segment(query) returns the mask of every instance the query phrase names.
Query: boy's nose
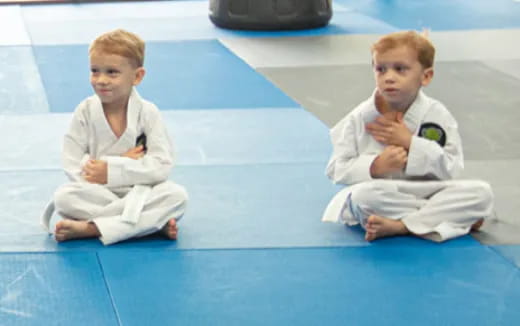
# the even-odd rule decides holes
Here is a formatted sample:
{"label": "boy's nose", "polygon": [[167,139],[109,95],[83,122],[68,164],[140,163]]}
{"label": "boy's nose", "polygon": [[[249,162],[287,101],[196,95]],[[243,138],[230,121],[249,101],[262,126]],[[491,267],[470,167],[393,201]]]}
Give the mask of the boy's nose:
{"label": "boy's nose", "polygon": [[106,84],[108,82],[108,78],[104,75],[102,74],[98,76],[95,81],[97,82],[95,83],[102,84]]}
{"label": "boy's nose", "polygon": [[394,83],[395,81],[395,73],[391,71],[389,71],[384,75],[384,79],[385,83]]}

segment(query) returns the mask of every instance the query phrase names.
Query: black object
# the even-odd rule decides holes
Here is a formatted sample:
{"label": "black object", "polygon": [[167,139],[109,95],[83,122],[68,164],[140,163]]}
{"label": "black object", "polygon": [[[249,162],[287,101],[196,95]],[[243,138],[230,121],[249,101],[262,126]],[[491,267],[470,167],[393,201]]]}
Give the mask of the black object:
{"label": "black object", "polygon": [[232,29],[263,30],[286,30],[305,29],[321,27],[327,25],[332,16],[332,0],[209,0],[209,18],[216,25],[220,27]]}
{"label": "black object", "polygon": [[145,151],[147,150],[146,141],[147,139],[145,134],[143,133],[137,137],[136,142],[136,147],[141,145],[143,146],[143,150]]}

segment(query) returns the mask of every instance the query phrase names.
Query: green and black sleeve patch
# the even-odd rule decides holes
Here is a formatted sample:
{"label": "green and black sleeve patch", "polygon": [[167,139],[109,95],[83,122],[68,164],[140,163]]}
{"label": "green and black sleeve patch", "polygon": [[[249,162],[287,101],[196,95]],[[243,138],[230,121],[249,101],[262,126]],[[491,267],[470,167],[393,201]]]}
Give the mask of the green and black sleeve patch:
{"label": "green and black sleeve patch", "polygon": [[446,133],[443,128],[439,125],[435,123],[423,123],[420,127],[418,135],[420,137],[431,140],[436,142],[442,147],[444,147],[446,143],[447,139]]}

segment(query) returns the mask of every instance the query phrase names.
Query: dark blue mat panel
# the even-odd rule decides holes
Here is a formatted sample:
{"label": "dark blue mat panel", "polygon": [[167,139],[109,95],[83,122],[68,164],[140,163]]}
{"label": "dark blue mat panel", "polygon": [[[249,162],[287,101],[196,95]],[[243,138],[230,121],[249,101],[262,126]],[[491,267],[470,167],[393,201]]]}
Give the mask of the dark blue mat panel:
{"label": "dark blue mat panel", "polygon": [[[307,246],[366,245],[361,233],[348,230],[340,225],[321,223],[320,218],[324,208],[337,189],[323,175],[323,164],[273,164],[257,165],[178,167],[171,178],[186,187],[190,195],[189,207],[184,218],[180,223],[180,240],[171,244],[184,249],[199,248],[268,247]],[[62,172],[54,171],[2,173],[4,182],[0,185],[0,202],[7,203],[0,212],[0,216],[5,226],[0,234],[0,250],[14,251],[68,250],[68,245],[58,245],[41,230],[38,219],[46,202],[51,196],[55,188],[65,180]],[[12,190],[15,184],[19,185],[17,190]]]}
{"label": "dark blue mat panel", "polygon": [[[147,73],[142,83],[138,88],[142,96],[158,105],[162,109],[194,109],[299,107],[296,103],[217,41],[150,42],[147,45],[145,64]],[[51,112],[71,112],[82,99],[93,94],[89,81],[88,49],[87,45],[66,45],[64,46],[35,46],[34,50],[36,59],[47,95]]]}
{"label": "dark blue mat panel", "polygon": [[[152,247],[190,249],[302,247],[375,246],[390,244],[436,246],[429,241],[405,237],[376,241],[372,245],[364,240],[364,232],[359,228],[349,228],[339,224],[324,223],[320,221],[322,213],[328,202],[339,188],[330,184],[323,174],[323,165],[316,163],[303,164],[276,164],[221,166],[177,167],[171,179],[186,187],[190,196],[187,213],[179,223],[180,229],[178,242],[162,241],[158,238],[133,241],[113,246],[143,248]],[[46,234],[39,224],[39,218],[46,203],[54,191],[66,179],[61,171],[26,171],[1,174],[0,194],[2,227],[0,233],[0,251],[37,251],[98,250],[102,247],[97,239],[57,244],[52,237]],[[470,236],[448,242],[443,246],[479,246]],[[57,215],[52,222],[59,220]]]}
{"label": "dark blue mat panel", "polygon": [[492,246],[492,248],[509,260],[515,264],[520,268],[520,246],[518,245],[504,245],[500,246]]}
{"label": "dark blue mat panel", "polygon": [[449,248],[440,246],[432,247],[387,247],[259,250],[195,251],[105,251],[99,254],[114,303],[123,325],[366,325],[501,325],[515,325],[520,319],[518,304],[520,297],[520,272],[486,247]]}
{"label": "dark blue mat panel", "polygon": [[[274,164],[223,166],[178,166],[170,179],[185,186],[190,196],[187,212],[179,223],[180,229],[178,242],[161,241],[156,239],[133,241],[114,246],[131,247],[163,247],[185,249],[250,248],[362,246],[379,245],[386,243],[409,245],[435,245],[428,241],[406,237],[377,241],[371,244],[364,240],[364,231],[359,228],[350,228],[339,224],[321,223],[321,216],[328,202],[340,188],[331,184],[323,174],[323,164],[316,163],[294,164]],[[59,251],[100,249],[98,240],[80,241],[58,244],[41,229],[38,219],[47,201],[59,184],[65,181],[63,173],[56,171],[21,172],[3,173],[0,188],[0,202],[6,203],[0,213],[0,220],[4,221],[0,239],[0,251]],[[470,237],[447,242],[446,246],[475,246],[480,244]],[[57,215],[53,221],[58,221]]]}
{"label": "dark blue mat panel", "polygon": [[361,13],[402,29],[415,29],[430,28],[434,30],[484,29],[491,29],[516,28],[520,27],[520,6],[517,1],[507,0],[498,0],[494,1],[484,0],[445,0],[433,1],[429,0],[397,1],[384,0],[378,1],[352,0],[335,0],[336,3]]}
{"label": "dark blue mat panel", "polygon": [[119,325],[108,291],[105,285],[104,277],[96,253],[29,254],[5,254],[0,254],[0,325]]}
{"label": "dark blue mat panel", "polygon": [[[220,248],[252,248],[338,246],[364,246],[369,245],[364,239],[364,233],[359,228],[349,228],[342,225],[321,222],[322,213],[331,198],[340,188],[332,185],[323,174],[323,164],[310,163],[308,164],[276,164],[233,166],[184,167],[174,174],[173,179],[188,187],[190,194],[190,205],[185,221],[181,222],[180,238],[176,246],[183,249]],[[399,241],[408,241],[401,237]]]}

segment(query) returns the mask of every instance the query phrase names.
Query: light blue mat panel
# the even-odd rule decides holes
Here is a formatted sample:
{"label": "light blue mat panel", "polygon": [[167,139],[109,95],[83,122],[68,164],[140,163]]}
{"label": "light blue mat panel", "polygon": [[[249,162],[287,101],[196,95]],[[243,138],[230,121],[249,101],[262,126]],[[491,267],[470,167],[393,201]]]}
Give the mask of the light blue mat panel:
{"label": "light blue mat panel", "polygon": [[482,0],[445,0],[433,1],[429,0],[397,1],[384,0],[378,1],[352,0],[334,0],[335,3],[402,29],[415,29],[430,28],[434,30],[483,29],[489,29],[516,28],[520,27],[520,6],[516,0],[498,0],[494,1]]}
{"label": "light blue mat panel", "polygon": [[[138,34],[147,41],[191,40],[196,39],[214,39],[230,34],[223,30],[216,28],[208,19],[209,6],[207,1],[137,1],[135,2],[100,3],[66,4],[40,6],[23,6],[23,12],[27,28],[34,44],[88,44],[101,33],[118,28],[128,29]],[[67,28],[63,28],[63,24],[67,24]]]}
{"label": "light blue mat panel", "polygon": [[418,247],[385,246],[376,248],[349,248],[201,251],[104,251],[99,254],[105,273],[122,325],[402,325],[515,325],[520,317],[518,306],[520,298],[520,272],[486,247],[447,248],[442,246]]}
{"label": "light blue mat panel", "polygon": [[331,152],[328,128],[307,111],[281,108],[279,109],[258,109],[252,110],[244,109],[208,110],[179,110],[164,112],[163,117],[172,135],[178,158],[178,165],[230,165],[253,164],[286,163],[318,163],[325,164]]}
{"label": "light blue mat panel", "polygon": [[31,41],[26,30],[22,13],[20,6],[13,6],[3,5],[0,9],[0,19],[3,28],[0,31],[0,46],[19,45],[29,45]]}
{"label": "light blue mat panel", "polygon": [[492,248],[509,260],[513,263],[520,268],[520,246],[516,245],[504,245],[500,246],[493,246]]}
{"label": "light blue mat panel", "polygon": [[[143,97],[155,103],[161,109],[208,109],[233,108],[298,107],[296,103],[217,41],[190,41],[162,43],[148,43],[145,61],[146,77],[138,88]],[[51,112],[71,112],[81,100],[92,94],[89,78],[88,49],[87,45],[70,45],[68,46],[35,46],[34,50],[36,59],[47,94]],[[54,59],[60,57],[59,61]]]}
{"label": "light blue mat panel", "polygon": [[[223,165],[321,162],[324,168],[331,151],[328,128],[305,110],[281,109],[269,109],[185,110],[162,111],[163,119],[173,140],[177,165]],[[67,113],[56,114],[49,114],[0,116],[0,128],[6,136],[0,144],[0,150],[3,154],[0,164],[0,171],[41,170],[62,170],[61,156],[63,137],[69,127],[71,114]]]}
{"label": "light blue mat panel", "polygon": [[[334,8],[334,14],[328,26],[314,29],[294,31],[255,32],[251,31],[236,31],[218,28],[212,24],[208,17],[209,11],[208,1],[147,1],[143,2],[112,3],[92,4],[93,3],[44,6],[23,6],[22,11],[26,26],[33,43],[37,45],[80,44],[87,44],[100,34],[116,28],[125,28],[138,34],[147,41],[197,40],[239,37],[272,37],[295,36],[313,36],[339,34],[365,33],[385,33],[395,30],[391,25],[360,13],[351,10],[335,3]],[[62,27],[67,23],[67,28]]]}
{"label": "light blue mat panel", "polygon": [[[31,47],[27,46],[1,46],[0,51],[0,114],[4,115],[48,112],[49,110],[46,96]],[[0,116],[0,122],[4,117]]]}
{"label": "light blue mat panel", "polygon": [[106,287],[102,269],[95,253],[64,253],[60,254],[0,254],[0,325],[7,325],[108,325],[120,325],[112,305],[110,295]]}

